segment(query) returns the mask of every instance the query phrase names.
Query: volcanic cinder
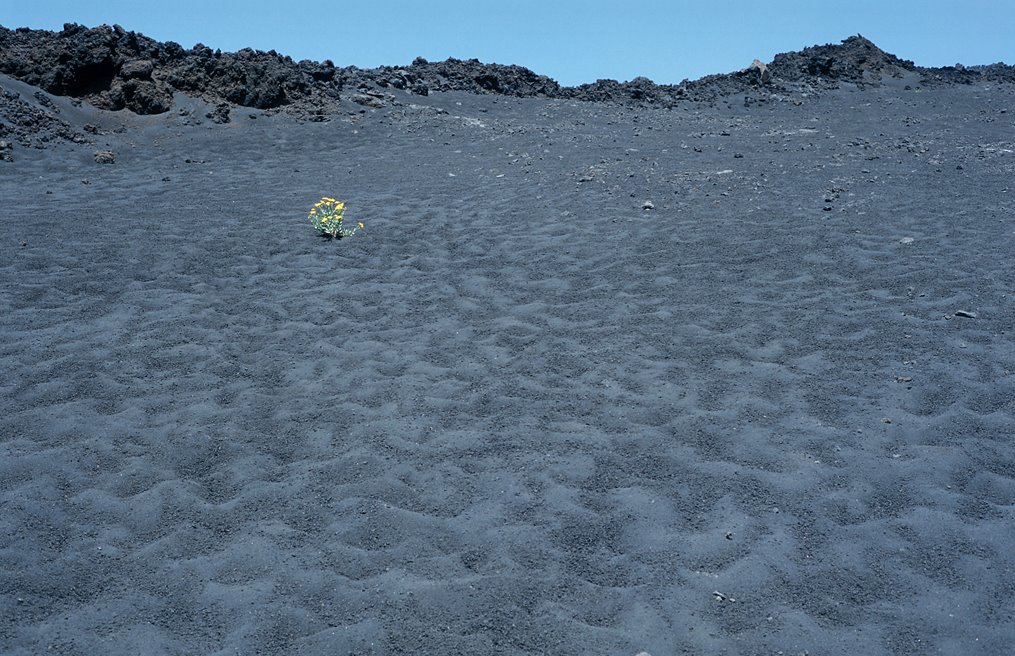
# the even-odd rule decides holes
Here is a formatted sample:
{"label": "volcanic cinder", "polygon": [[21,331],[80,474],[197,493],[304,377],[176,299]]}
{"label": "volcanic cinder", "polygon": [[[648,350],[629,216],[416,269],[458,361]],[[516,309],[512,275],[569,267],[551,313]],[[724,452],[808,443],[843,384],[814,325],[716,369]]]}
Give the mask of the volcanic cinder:
{"label": "volcanic cinder", "polygon": [[[62,32],[0,31],[0,654],[146,654],[850,655],[1009,655],[1015,640],[1015,308],[1015,71],[1008,65],[928,69],[886,53],[862,37],[781,55],[759,67],[670,86],[636,80],[566,87],[524,68],[453,60],[365,70],[247,50],[231,53],[160,43],[117,27],[67,26]],[[326,241],[315,234],[305,214],[322,195],[345,200],[348,220],[366,224],[354,237]]]}

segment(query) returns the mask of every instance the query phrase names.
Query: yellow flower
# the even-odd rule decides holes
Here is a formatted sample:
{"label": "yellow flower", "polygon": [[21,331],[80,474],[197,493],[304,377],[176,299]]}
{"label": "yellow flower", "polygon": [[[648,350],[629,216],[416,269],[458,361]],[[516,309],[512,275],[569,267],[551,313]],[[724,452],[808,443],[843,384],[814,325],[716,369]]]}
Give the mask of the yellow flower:
{"label": "yellow flower", "polygon": [[361,222],[359,222],[358,225],[359,228],[363,228],[365,227],[363,223]]}
{"label": "yellow flower", "polygon": [[330,217],[326,216],[321,219],[322,224],[323,223],[326,223]]}

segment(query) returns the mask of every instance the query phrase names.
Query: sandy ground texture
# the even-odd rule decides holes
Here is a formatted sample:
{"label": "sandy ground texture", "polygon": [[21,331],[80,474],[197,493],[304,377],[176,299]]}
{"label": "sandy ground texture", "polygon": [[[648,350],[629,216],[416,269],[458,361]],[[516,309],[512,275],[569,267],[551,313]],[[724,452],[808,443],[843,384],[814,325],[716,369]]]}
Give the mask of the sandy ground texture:
{"label": "sandy ground texture", "polygon": [[[907,78],[787,101],[744,97],[659,111],[573,101],[435,93],[376,110],[350,104],[328,122],[307,123],[237,107],[222,125],[205,116],[216,108],[177,94],[172,112],[144,117],[78,106],[3,76],[0,86],[91,143],[11,144],[0,177],[0,654],[157,654],[840,655],[1009,655],[1015,642],[1015,309],[1015,86],[985,84],[923,88]],[[337,242],[317,238],[304,215],[323,194],[344,200],[365,231]]]}

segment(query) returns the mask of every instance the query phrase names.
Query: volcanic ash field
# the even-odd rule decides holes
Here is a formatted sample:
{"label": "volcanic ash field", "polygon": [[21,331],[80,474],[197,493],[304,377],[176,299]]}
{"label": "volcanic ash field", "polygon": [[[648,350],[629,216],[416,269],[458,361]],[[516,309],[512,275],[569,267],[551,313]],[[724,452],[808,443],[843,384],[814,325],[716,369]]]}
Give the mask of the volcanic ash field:
{"label": "volcanic ash field", "polygon": [[[70,26],[59,32],[0,31],[0,654],[134,654],[863,655],[1005,655],[1015,643],[1015,450],[1015,219],[1015,72],[1007,65],[926,69],[883,52],[862,37],[779,56],[763,66],[668,87],[643,79],[565,87],[521,67],[452,60],[366,70],[292,60],[274,53],[186,48],[115,28]],[[323,195],[347,202],[346,221],[366,224],[355,236],[329,241],[316,235],[305,215]]]}

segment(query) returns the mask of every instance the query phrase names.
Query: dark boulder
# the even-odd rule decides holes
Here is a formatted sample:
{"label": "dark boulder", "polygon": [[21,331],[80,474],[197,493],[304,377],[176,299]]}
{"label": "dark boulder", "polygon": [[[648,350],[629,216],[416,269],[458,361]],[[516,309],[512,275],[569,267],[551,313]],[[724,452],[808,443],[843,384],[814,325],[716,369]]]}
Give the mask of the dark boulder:
{"label": "dark boulder", "polygon": [[144,115],[165,113],[171,109],[173,102],[173,96],[171,90],[164,83],[147,80],[131,79],[118,84],[122,95],[124,107],[135,113]]}
{"label": "dark boulder", "polygon": [[215,109],[205,114],[207,118],[211,119],[214,123],[221,124],[230,123],[230,105],[227,103],[219,103],[215,108]]}
{"label": "dark boulder", "polygon": [[126,62],[122,65],[118,74],[121,79],[128,80],[134,79],[147,80],[151,80],[154,69],[154,64],[149,60],[134,60]]}

